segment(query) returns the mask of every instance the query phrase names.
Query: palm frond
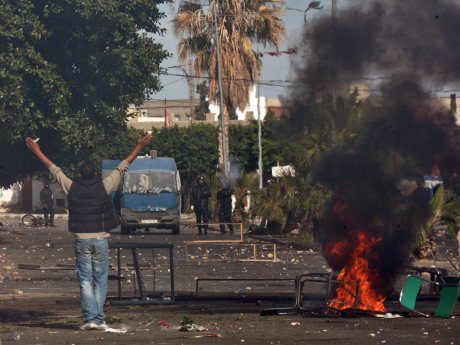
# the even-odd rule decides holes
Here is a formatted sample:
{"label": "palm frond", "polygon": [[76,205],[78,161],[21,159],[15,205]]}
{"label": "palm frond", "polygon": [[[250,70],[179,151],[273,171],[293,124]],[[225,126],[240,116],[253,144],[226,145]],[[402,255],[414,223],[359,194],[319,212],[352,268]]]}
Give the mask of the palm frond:
{"label": "palm frond", "polygon": [[436,191],[430,204],[430,214],[418,233],[418,243],[419,247],[426,245],[427,243],[434,234],[437,228],[444,226],[451,237],[455,237],[457,233],[457,224],[460,217],[460,198],[451,191],[447,190],[441,185]]}
{"label": "palm frond", "polygon": [[249,90],[260,75],[261,62],[254,50],[254,41],[271,45],[277,48],[285,32],[284,25],[279,16],[284,5],[284,0],[271,1],[259,0],[226,0],[224,5],[219,2],[215,2],[206,10],[198,4],[193,4],[181,6],[178,13],[173,21],[175,35],[181,38],[178,49],[181,61],[192,58],[196,59],[193,64],[196,74],[207,73],[211,77],[208,97],[212,100],[217,100],[217,84],[214,80],[217,74],[213,6],[217,6],[217,17],[218,37],[221,49],[222,72],[224,77],[223,84],[225,103],[233,107],[245,108],[249,99]]}

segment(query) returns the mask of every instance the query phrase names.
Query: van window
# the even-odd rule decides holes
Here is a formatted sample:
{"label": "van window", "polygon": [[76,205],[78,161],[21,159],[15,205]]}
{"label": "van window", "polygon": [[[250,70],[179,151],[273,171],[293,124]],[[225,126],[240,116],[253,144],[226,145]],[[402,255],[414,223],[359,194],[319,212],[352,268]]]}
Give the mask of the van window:
{"label": "van window", "polygon": [[128,172],[125,174],[123,188],[123,193],[141,193],[139,194],[151,193],[155,194],[163,192],[177,192],[175,173],[173,172],[135,172]]}

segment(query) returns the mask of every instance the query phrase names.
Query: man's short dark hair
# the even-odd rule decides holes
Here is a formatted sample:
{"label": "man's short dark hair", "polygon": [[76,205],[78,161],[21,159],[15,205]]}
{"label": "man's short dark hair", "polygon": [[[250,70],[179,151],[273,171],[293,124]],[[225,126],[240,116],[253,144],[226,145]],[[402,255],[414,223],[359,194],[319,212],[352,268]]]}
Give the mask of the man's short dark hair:
{"label": "man's short dark hair", "polygon": [[90,162],[83,162],[80,166],[80,172],[81,178],[87,180],[91,179],[95,177],[95,165]]}

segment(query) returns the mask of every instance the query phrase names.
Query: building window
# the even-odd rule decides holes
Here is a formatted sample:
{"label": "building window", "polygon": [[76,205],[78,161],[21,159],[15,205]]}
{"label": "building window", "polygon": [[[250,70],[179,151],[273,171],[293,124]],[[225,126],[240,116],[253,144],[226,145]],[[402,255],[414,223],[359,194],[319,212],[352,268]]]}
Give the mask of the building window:
{"label": "building window", "polygon": [[246,114],[246,120],[254,120],[254,112],[252,111],[247,111]]}
{"label": "building window", "polygon": [[148,117],[148,111],[146,110],[141,110],[140,115],[140,117]]}

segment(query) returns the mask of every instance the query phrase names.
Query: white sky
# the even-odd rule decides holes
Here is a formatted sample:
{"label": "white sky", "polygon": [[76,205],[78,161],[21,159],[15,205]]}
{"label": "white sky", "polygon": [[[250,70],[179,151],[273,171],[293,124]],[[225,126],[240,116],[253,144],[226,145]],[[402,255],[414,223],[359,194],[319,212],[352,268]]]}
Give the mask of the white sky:
{"label": "white sky", "polygon": [[[291,71],[291,62],[295,57],[292,55],[283,55],[275,57],[266,55],[262,58],[263,62],[263,69],[261,79],[261,83],[271,82],[270,83],[282,86],[260,85],[260,95],[271,98],[275,98],[281,95],[288,94],[290,88],[286,86],[287,82],[293,79]],[[286,6],[288,9],[282,18],[285,23],[287,30],[287,35],[280,47],[281,51],[298,46],[298,42],[300,38],[305,24],[303,12],[311,1],[293,0],[286,0]],[[161,42],[164,46],[173,56],[162,63],[163,68],[180,65],[177,59],[177,38],[173,35],[171,21],[175,14],[176,10],[172,4],[159,6],[168,15],[163,22],[163,27],[167,28],[167,34],[163,37],[156,37],[156,41]],[[188,85],[185,77],[175,76],[162,76],[161,81],[163,85],[163,89],[151,97],[155,99],[181,99],[189,97]],[[310,9],[307,13],[307,23],[322,15],[331,15],[331,0],[324,0],[324,8],[321,10]],[[338,6],[338,12],[346,4],[362,2],[364,0],[337,0]],[[177,68],[167,70],[171,73],[184,75],[183,71]],[[273,51],[274,49],[270,47],[259,47],[260,52]],[[291,9],[298,9],[298,11]]]}

